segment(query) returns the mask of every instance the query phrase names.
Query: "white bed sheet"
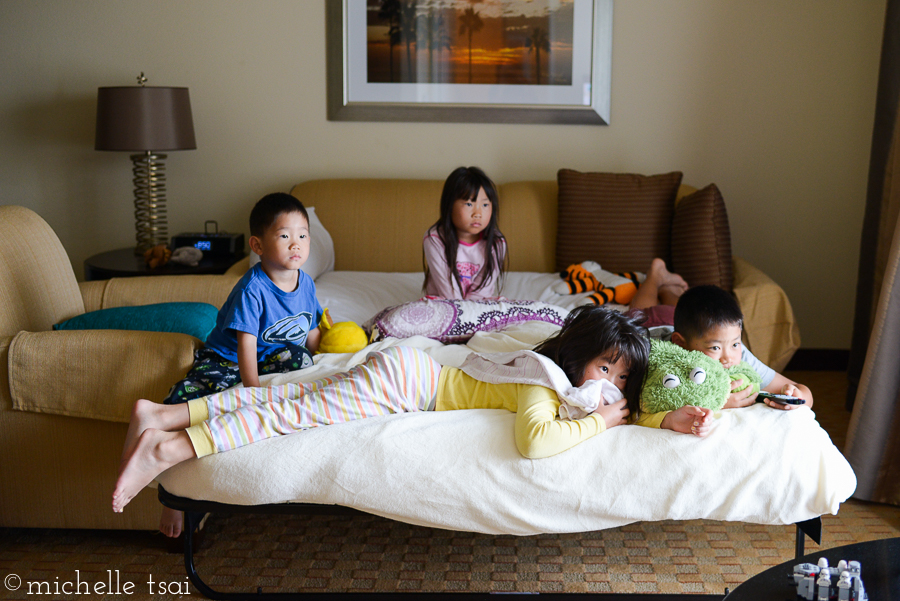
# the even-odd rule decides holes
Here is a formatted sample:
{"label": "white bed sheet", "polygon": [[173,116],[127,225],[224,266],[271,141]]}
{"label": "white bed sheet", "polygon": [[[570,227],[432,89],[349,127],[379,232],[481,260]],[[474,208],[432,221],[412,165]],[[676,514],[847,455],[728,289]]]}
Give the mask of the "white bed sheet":
{"label": "white bed sheet", "polygon": [[[618,426],[554,457],[532,460],[520,456],[514,442],[514,414],[500,410],[474,410],[394,415],[315,429],[247,446],[231,452],[188,461],[170,469],[157,478],[169,492],[184,497],[243,505],[295,502],[344,505],[403,522],[462,531],[522,535],[600,530],[639,521],[707,519],[784,525],[836,512],[857,486],[852,469],[807,408],[783,413],[760,404],[744,409],[723,411],[706,439],[636,426]],[[469,352],[498,352],[528,348],[554,331],[552,324],[531,322],[499,332],[476,334],[468,344],[445,346],[422,337],[379,342],[356,354],[319,356],[315,367],[267,378],[265,382],[309,381],[363,361],[366,351],[401,343],[421,348],[444,365],[460,365]]]}

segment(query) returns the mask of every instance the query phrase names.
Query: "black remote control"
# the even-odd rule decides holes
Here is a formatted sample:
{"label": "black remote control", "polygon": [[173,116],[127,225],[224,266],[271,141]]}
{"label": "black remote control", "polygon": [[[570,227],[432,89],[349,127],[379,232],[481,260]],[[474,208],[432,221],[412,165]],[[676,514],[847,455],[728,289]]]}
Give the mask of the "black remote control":
{"label": "black remote control", "polygon": [[765,399],[770,399],[778,403],[782,404],[801,405],[805,404],[805,400],[800,398],[784,395],[771,393],[763,391],[759,391],[756,401],[761,402]]}

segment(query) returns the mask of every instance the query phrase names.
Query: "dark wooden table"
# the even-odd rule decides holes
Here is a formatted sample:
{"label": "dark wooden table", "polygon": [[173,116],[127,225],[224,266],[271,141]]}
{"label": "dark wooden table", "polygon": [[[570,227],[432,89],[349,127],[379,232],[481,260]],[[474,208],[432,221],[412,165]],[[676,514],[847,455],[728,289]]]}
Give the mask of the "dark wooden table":
{"label": "dark wooden table", "polygon": [[84,263],[84,269],[85,279],[89,281],[121,277],[177,275],[223,274],[235,263],[244,257],[245,253],[223,256],[211,256],[205,253],[198,265],[194,267],[170,262],[154,269],[149,268],[141,255],[136,255],[133,248],[126,248],[101,253],[88,258]]}
{"label": "dark wooden table", "polygon": [[860,575],[869,599],[874,601],[900,598],[900,538],[891,538],[859,543],[818,551],[773,567],[751,578],[738,586],[726,596],[724,601],[794,601],[798,599],[793,581],[789,576],[793,574],[794,566],[801,563],[817,564],[820,557],[825,557],[831,566],[835,566],[842,559],[849,561],[859,561],[861,565]]}

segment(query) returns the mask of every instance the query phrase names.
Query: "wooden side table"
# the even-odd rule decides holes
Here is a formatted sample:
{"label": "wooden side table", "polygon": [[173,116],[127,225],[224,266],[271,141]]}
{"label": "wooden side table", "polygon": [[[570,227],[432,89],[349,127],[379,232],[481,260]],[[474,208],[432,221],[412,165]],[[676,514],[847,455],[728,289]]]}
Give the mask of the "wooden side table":
{"label": "wooden side table", "polygon": [[206,252],[197,266],[189,266],[170,262],[151,270],[145,262],[142,256],[134,254],[134,248],[126,248],[101,253],[90,257],[84,261],[84,272],[86,281],[107,279],[117,277],[176,275],[224,274],[228,269],[246,255],[242,252],[238,254],[227,256],[209,256]]}

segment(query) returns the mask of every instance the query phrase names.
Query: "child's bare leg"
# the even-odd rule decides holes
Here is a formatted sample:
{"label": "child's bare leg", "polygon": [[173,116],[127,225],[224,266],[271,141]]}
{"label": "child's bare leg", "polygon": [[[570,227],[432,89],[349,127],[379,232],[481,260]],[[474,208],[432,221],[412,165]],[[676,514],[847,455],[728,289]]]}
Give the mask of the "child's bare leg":
{"label": "child's bare leg", "polygon": [[121,512],[130,501],[158,475],[170,467],[188,459],[193,458],[196,454],[190,439],[185,431],[169,432],[148,428],[140,435],[132,453],[127,459],[119,474],[113,494],[112,507],[114,512]]}
{"label": "child's bare leg", "polygon": [[187,404],[167,405],[158,404],[146,399],[139,399],[134,404],[120,462],[125,462],[132,454],[139,438],[146,429],[151,428],[166,431],[174,431],[186,429],[190,424],[190,418]]}
{"label": "child's bare leg", "polygon": [[641,284],[630,304],[630,309],[643,309],[662,304],[674,305],[680,293],[673,297],[673,293],[680,288],[682,292],[687,289],[687,284],[680,275],[668,271],[663,260],[659,258],[653,258],[645,279]]}
{"label": "child's bare leg", "polygon": [[659,293],[658,284],[650,279],[648,274],[648,277],[639,287],[629,306],[632,309],[645,309],[660,304],[658,299]]}
{"label": "child's bare leg", "polygon": [[[189,414],[186,404],[170,405],[163,405],[144,399],[139,399],[133,406],[132,414],[122,454],[121,461],[123,465],[132,454],[140,436],[147,428],[152,428],[165,431],[176,430],[182,430],[189,426]],[[159,529],[164,535],[175,538],[179,536],[183,527],[183,513],[163,506],[160,520]]]}
{"label": "child's bare leg", "polygon": [[659,304],[666,305],[675,306],[680,296],[686,291],[687,287],[683,287],[676,285],[664,285],[659,288],[658,294]]}
{"label": "child's bare leg", "polygon": [[164,506],[161,513],[159,527],[159,531],[166,536],[172,538],[177,538],[181,534],[183,527],[184,517],[182,512],[168,507]]}

